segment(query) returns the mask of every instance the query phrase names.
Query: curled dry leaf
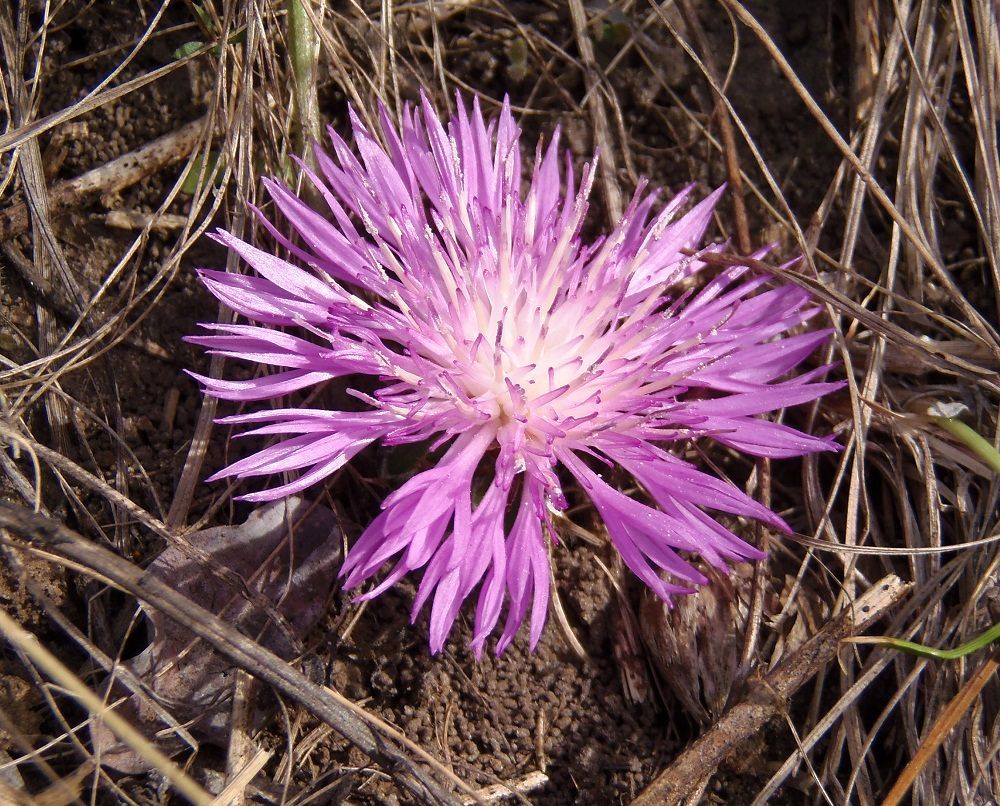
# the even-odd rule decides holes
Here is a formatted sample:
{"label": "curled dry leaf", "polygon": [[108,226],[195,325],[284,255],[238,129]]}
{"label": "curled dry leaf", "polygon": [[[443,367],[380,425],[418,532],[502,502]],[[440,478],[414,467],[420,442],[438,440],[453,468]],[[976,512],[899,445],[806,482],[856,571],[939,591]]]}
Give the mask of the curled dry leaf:
{"label": "curled dry leaf", "polygon": [[676,597],[670,606],[644,590],[639,607],[639,629],[653,667],[665,690],[673,693],[692,718],[703,724],[711,722],[723,712],[738,666],[754,571],[751,565],[742,562],[727,576],[706,567],[710,583],[689,595]]}
{"label": "curled dry leaf", "polygon": [[[259,644],[288,660],[298,654],[297,644],[324,614],[334,587],[341,556],[342,537],[335,514],[327,508],[293,497],[258,508],[242,525],[211,528],[189,536],[191,543],[206,552],[217,566],[226,566],[246,581],[248,589],[270,601],[286,624],[277,624],[273,614],[248,600],[244,592],[177,548],[167,548],[147,571],[200,605],[212,610]],[[234,670],[230,662],[200,641],[184,626],[141,604],[149,625],[151,644],[126,665],[144,686],[146,696],[133,695],[117,710],[139,727],[147,726],[149,735],[168,727],[150,702],[151,697],[197,740],[221,745],[227,741]],[[92,730],[95,752],[99,752],[103,765],[132,774],[149,768],[144,759],[122,744],[98,722]],[[155,744],[166,753],[176,753],[186,745],[175,732],[168,730]],[[109,699],[113,701],[129,692],[117,682]],[[258,712],[254,717],[259,723],[265,714]]]}

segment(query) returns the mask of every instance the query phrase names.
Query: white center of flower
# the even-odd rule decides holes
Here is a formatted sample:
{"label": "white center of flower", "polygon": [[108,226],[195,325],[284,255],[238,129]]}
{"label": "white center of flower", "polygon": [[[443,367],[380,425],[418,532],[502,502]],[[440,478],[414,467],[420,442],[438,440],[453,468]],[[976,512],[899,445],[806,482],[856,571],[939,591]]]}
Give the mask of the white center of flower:
{"label": "white center of flower", "polygon": [[531,432],[534,426],[558,427],[567,417],[575,420],[592,417],[600,411],[603,386],[618,382],[615,372],[607,376],[606,368],[621,355],[608,323],[611,300],[605,300],[605,310],[597,310],[591,297],[563,301],[545,314],[528,299],[534,297],[523,292],[504,304],[477,306],[478,322],[461,323],[466,331],[453,348],[454,362],[459,371],[453,377],[479,411],[504,422],[515,419],[525,423]]}

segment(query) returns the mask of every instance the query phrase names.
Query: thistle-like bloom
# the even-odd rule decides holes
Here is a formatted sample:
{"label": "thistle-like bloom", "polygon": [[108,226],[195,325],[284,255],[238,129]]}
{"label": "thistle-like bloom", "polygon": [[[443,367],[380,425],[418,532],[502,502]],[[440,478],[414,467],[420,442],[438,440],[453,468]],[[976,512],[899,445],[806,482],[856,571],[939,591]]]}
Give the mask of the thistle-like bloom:
{"label": "thistle-like bloom", "polygon": [[[666,448],[701,436],[754,456],[790,457],[837,446],[757,415],[816,399],[841,385],[815,381],[827,368],[786,376],[829,337],[825,330],[786,336],[816,313],[805,292],[736,267],[726,269],[700,285],[687,281],[706,265],[689,251],[698,248],[721,190],[684,212],[691,187],[653,213],[657,195],[640,187],[615,230],[589,244],[580,237],[596,162],[586,165],[577,186],[568,152],[562,169],[557,134],[537,150],[529,178],[522,174],[519,131],[506,102],[497,120],[485,123],[477,101],[444,124],[426,97],[417,109],[406,108],[398,131],[383,108],[377,135],[352,114],[354,150],[332,129],[333,156],[316,147],[316,171],[300,166],[329,209],[315,210],[277,182],[264,181],[274,204],[301,239],[294,244],[261,215],[262,224],[289,255],[288,261],[221,231],[214,237],[242,258],[254,274],[200,272],[212,294],[252,324],[206,324],[216,334],[190,339],[217,354],[269,365],[278,371],[250,380],[220,380],[197,376],[210,396],[242,402],[273,400],[333,379],[368,374],[380,384],[371,395],[354,391],[363,411],[265,407],[219,421],[249,427],[248,435],[279,435],[279,440],[212,477],[282,476],[284,483],[242,497],[261,502],[296,493],[328,477],[374,440],[388,446],[433,439],[432,451],[445,447],[435,466],[413,476],[393,493],[350,551],[341,572],[350,590],[392,564],[387,576],[364,596],[373,598],[410,572],[423,569],[412,617],[430,600],[430,650],[440,651],[464,601],[478,590],[472,645],[478,654],[508,605],[497,652],[508,646],[530,610],[530,646],[539,641],[549,600],[551,513],[567,506],[561,484],[572,477],[594,505],[625,564],[665,600],[707,580],[686,558],[696,555],[717,568],[762,554],[716,521],[708,511],[755,518],[781,531],[788,528],[780,518],[733,486],[672,455]],[[609,484],[601,474],[616,465],[632,476],[645,492],[640,501]]]}

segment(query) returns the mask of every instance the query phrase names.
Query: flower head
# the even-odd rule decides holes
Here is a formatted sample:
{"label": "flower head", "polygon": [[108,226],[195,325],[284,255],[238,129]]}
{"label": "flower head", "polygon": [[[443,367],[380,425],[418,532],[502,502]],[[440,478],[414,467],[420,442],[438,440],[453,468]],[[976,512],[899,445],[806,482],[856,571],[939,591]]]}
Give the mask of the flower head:
{"label": "flower head", "polygon": [[[497,651],[505,649],[530,611],[530,645],[539,640],[549,600],[551,511],[566,507],[558,467],[590,496],[625,564],[664,600],[707,580],[684,556],[696,555],[717,568],[762,554],[716,521],[710,511],[755,518],[779,529],[788,529],[780,518],[730,484],[697,469],[666,450],[668,445],[701,436],[754,456],[786,457],[835,448],[834,443],[758,417],[767,412],[816,399],[841,384],[817,382],[826,368],[786,377],[829,336],[823,331],[784,335],[817,313],[805,292],[736,267],[721,271],[694,291],[679,291],[680,283],[705,268],[696,254],[721,190],[686,209],[691,187],[653,213],[658,194],[640,187],[614,231],[588,243],[581,236],[595,164],[586,165],[577,185],[570,156],[559,154],[558,131],[546,148],[539,144],[529,177],[522,174],[519,130],[506,102],[497,120],[486,123],[476,100],[444,125],[426,97],[417,108],[405,108],[399,131],[381,109],[379,133],[373,133],[352,113],[354,150],[332,129],[333,154],[315,148],[316,170],[300,165],[328,209],[314,210],[280,183],[264,180],[274,204],[299,237],[295,244],[263,217],[262,223],[290,257],[286,260],[221,231],[214,237],[242,258],[254,274],[201,271],[202,280],[214,295],[252,324],[206,324],[213,334],[190,339],[213,353],[273,366],[277,371],[251,380],[222,380],[198,376],[209,396],[238,401],[272,400],[342,376],[373,375],[381,386],[370,395],[354,391],[366,411],[266,407],[219,421],[252,427],[246,434],[279,436],[278,441],[218,472],[214,478],[284,475],[284,483],[242,498],[260,502],[292,494],[326,478],[374,440],[389,445],[433,439],[443,453],[432,468],[416,474],[386,498],[378,515],[350,550],[342,570],[347,589],[356,587],[392,564],[384,580],[364,596],[373,598],[411,571],[423,569],[412,615],[430,601],[430,646],[439,652],[465,600],[478,590],[472,644],[478,653],[508,607]],[[598,471],[617,464],[643,487],[650,505],[611,487]],[[474,500],[473,480],[479,474],[485,491]]]}

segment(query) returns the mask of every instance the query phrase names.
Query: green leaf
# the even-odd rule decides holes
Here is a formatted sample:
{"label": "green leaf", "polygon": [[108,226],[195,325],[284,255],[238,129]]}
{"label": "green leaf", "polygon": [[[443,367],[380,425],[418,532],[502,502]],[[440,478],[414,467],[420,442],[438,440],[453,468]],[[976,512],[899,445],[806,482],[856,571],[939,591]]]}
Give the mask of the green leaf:
{"label": "green leaf", "polygon": [[204,43],[200,41],[189,41],[176,49],[173,53],[174,59],[179,59],[186,58],[204,47]]}
{"label": "green leaf", "polygon": [[193,9],[195,13],[198,17],[205,30],[212,32],[216,32],[216,27],[212,18],[205,8],[203,4],[194,4]]}
{"label": "green leaf", "polygon": [[509,61],[507,69],[508,76],[514,81],[519,83],[525,79],[530,73],[529,61],[529,51],[526,39],[519,37],[510,42],[507,47],[507,54]]}
{"label": "green leaf", "polygon": [[194,195],[198,192],[203,174],[205,183],[216,182],[221,172],[220,157],[219,152],[213,151],[208,154],[208,161],[203,173],[203,166],[205,166],[205,155],[198,155],[189,166],[181,186],[181,192],[187,195]]}
{"label": "green leaf", "polygon": [[630,26],[625,22],[607,22],[602,27],[600,41],[603,46],[616,50],[620,49],[628,41],[630,34]]}

